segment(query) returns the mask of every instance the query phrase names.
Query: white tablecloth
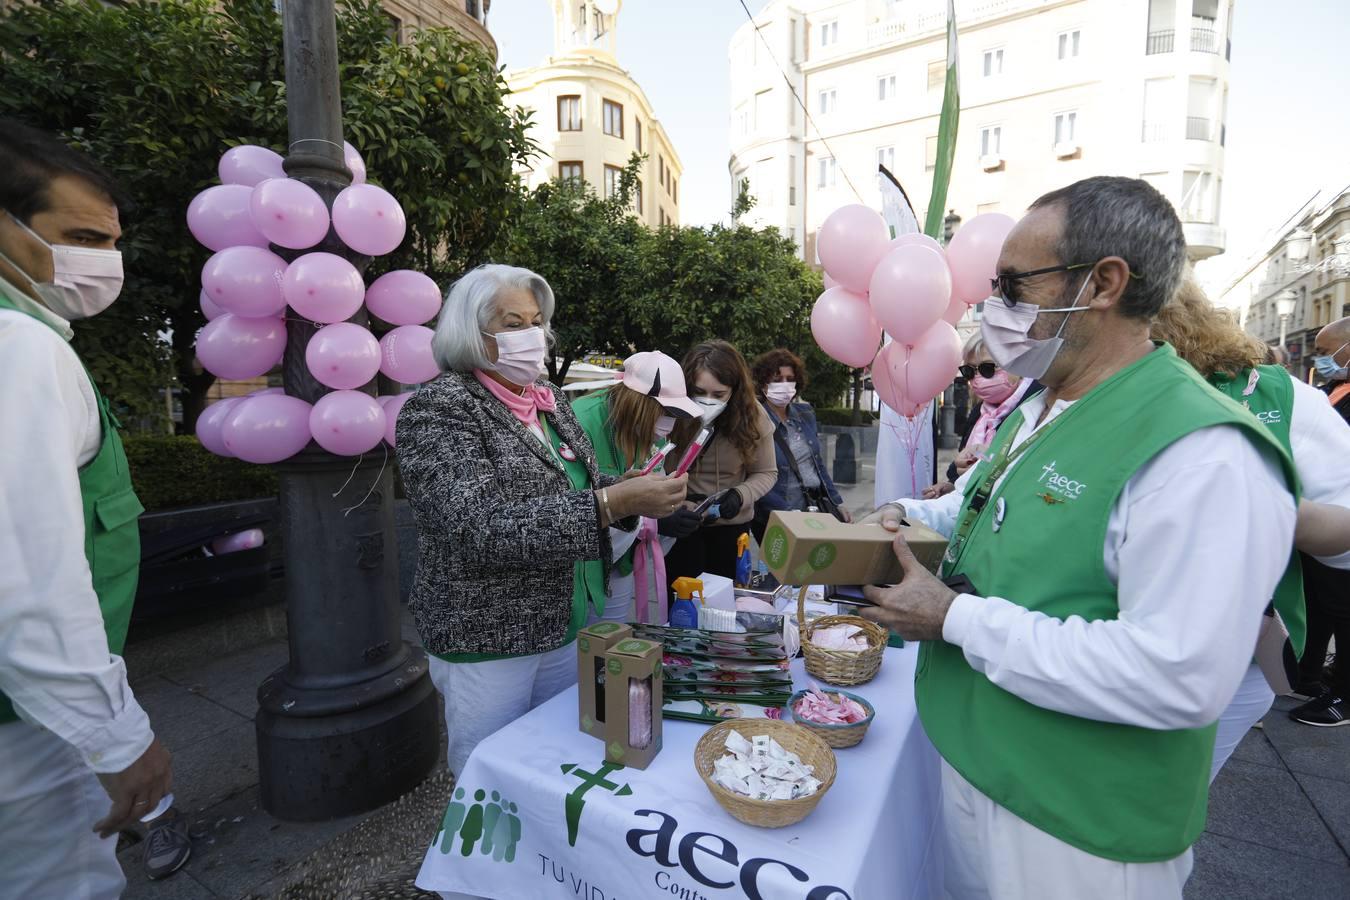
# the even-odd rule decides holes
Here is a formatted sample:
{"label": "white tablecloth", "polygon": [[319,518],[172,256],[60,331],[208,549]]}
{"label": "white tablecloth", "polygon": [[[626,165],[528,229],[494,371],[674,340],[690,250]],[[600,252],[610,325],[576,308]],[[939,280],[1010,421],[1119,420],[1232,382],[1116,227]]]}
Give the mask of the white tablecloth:
{"label": "white tablecloth", "polygon": [[[873,702],[878,714],[861,745],[837,751],[838,779],[811,815],[797,825],[776,829],[755,828],[736,821],[715,802],[693,767],[693,751],[707,725],[664,720],[664,748],[646,771],[605,764],[602,743],[578,731],[576,688],[570,689],[480,743],[466,765],[444,827],[426,857],[416,882],[420,888],[514,900],[569,897],[602,900],[675,897],[684,900],[747,897],[751,900],[896,900],[941,896],[940,785],[938,758],[917,720],[912,689],[917,646],[888,650],[877,679],[852,690]],[[793,663],[794,682],[805,688],[807,677],[799,659]],[[577,833],[569,837],[569,810]]]}

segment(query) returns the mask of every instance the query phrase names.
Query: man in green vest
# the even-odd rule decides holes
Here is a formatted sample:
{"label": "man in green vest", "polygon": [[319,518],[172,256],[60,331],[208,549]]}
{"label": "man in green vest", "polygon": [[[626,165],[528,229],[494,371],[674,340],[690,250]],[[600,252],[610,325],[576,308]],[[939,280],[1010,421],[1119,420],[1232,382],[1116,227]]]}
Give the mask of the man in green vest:
{"label": "man in green vest", "polygon": [[893,527],[907,515],[951,536],[940,579],[922,569],[900,539],[895,548],[906,573],[900,586],[868,589],[872,617],[907,639],[922,640],[914,692],[923,727],[942,757],[946,887],[953,898],[1179,899],[1191,868],[1191,845],[1203,829],[1215,724],[1247,670],[1263,614],[1288,561],[1294,533],[1297,480],[1287,455],[1256,418],[1205,383],[1168,345],[1150,341],[1150,321],[1177,289],[1186,257],[1182,226],[1167,199],[1142,180],[1098,176],[1039,198],[1005,241],[980,327],[987,349],[1004,370],[1041,381],[1047,389],[1004,421],[986,455],[945,498],[888,504],[870,518]]}
{"label": "man in green vest", "polygon": [[121,257],[115,247],[121,233],[115,186],[103,169],[52,136],[12,121],[0,120],[0,417],[5,435],[0,450],[0,846],[5,896],[32,898],[116,898],[125,884],[115,853],[117,832],[154,811],[171,786],[170,760],[128,685],[121,653],[136,587],[139,562],[138,504],[113,418],[71,346],[71,321],[100,313],[116,299],[122,283]]}

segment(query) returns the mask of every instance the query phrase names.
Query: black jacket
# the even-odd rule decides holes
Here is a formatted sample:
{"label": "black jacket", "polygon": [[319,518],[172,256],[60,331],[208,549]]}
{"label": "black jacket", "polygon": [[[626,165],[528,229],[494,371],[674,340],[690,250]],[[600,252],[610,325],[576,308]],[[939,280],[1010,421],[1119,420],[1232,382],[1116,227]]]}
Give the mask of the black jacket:
{"label": "black jacket", "polygon": [[[575,491],[553,454],[469,373],[450,372],[423,386],[401,409],[396,428],[397,457],[418,530],[418,563],[410,604],[420,636],[428,652],[536,654],[563,645],[572,611],[574,562],[601,559],[608,569],[610,557],[609,529],[601,528],[593,491]],[[558,406],[549,423],[585,463],[596,490],[618,481],[597,471],[594,449],[562,393],[550,384]]]}

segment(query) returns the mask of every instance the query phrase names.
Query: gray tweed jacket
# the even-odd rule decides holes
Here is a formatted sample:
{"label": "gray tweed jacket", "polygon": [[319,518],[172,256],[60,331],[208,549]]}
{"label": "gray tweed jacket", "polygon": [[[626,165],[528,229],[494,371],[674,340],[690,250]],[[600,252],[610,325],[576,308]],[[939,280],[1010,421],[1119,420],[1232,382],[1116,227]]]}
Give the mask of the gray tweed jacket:
{"label": "gray tweed jacket", "polygon": [[[609,531],[601,527],[592,491],[573,491],[564,470],[542,443],[469,373],[450,372],[425,385],[402,408],[396,426],[397,455],[418,530],[418,566],[410,604],[423,645],[433,654],[464,653],[536,654],[559,647],[564,642],[571,612],[576,560],[610,560]],[[616,481],[597,472],[594,450],[560,390],[550,384],[558,404],[549,421],[561,439],[584,460],[596,489]]]}

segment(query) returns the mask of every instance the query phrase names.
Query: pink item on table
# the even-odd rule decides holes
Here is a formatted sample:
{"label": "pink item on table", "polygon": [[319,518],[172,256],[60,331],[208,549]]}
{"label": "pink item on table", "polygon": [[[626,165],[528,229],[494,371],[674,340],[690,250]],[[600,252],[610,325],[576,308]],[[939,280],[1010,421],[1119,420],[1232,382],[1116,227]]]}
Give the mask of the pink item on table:
{"label": "pink item on table", "polygon": [[869,717],[867,710],[856,701],[840,693],[832,694],[826,693],[813,683],[811,688],[795,705],[793,709],[794,717],[817,724],[838,725],[856,724],[863,721]]}
{"label": "pink item on table", "polygon": [[651,714],[652,696],[651,678],[629,679],[629,745],[635,749],[644,749],[650,745],[652,738],[652,718]]}

